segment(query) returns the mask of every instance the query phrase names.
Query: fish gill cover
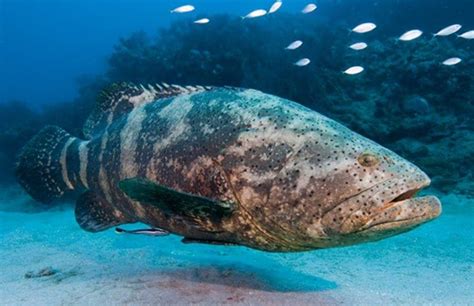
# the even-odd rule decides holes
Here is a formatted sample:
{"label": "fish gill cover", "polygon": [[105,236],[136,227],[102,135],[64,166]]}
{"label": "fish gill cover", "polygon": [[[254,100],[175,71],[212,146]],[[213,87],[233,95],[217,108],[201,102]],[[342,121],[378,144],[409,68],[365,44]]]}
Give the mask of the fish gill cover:
{"label": "fish gill cover", "polygon": [[[433,24],[421,37],[407,42],[397,39],[408,28],[382,21],[374,31],[364,34],[348,33],[356,24],[343,19],[336,22],[311,16],[317,14],[318,10],[308,15],[280,12],[250,20],[243,20],[239,16],[198,14],[192,17],[183,16],[156,35],[137,32],[119,40],[108,60],[106,73],[93,78],[83,78],[80,83],[79,96],[73,101],[53,105],[39,112],[31,110],[26,103],[12,101],[0,105],[0,165],[4,171],[0,179],[6,182],[13,180],[14,158],[20,147],[44,125],[53,124],[61,126],[74,135],[81,135],[82,124],[94,105],[98,94],[109,83],[127,81],[141,83],[169,82],[179,84],[225,85],[252,88],[296,101],[343,123],[352,129],[379,142],[419,165],[433,178],[433,185],[441,191],[463,193],[473,196],[474,160],[474,136],[472,132],[474,116],[474,66],[472,41],[451,37],[434,39],[431,34],[438,30]],[[441,62],[454,56],[463,59],[462,63],[454,67],[443,66]],[[357,75],[346,75],[342,73],[346,68],[362,65],[365,71]],[[369,45],[365,50],[352,50],[350,45],[363,41]],[[284,49],[295,40],[301,40],[304,44],[293,50]],[[311,61],[300,68],[293,63],[308,56]],[[196,24],[192,21],[209,17],[210,23]],[[354,4],[347,4],[345,11],[355,9]]]}

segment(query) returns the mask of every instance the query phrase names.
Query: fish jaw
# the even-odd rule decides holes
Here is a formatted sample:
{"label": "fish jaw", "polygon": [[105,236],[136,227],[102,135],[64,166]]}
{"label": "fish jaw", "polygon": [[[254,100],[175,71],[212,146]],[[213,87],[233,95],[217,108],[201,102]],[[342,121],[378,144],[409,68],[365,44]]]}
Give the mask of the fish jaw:
{"label": "fish jaw", "polygon": [[[398,202],[387,210],[387,215],[382,211],[381,217],[378,221],[370,222],[357,231],[326,239],[321,247],[337,247],[348,246],[357,244],[377,241],[407,232],[438,217],[441,213],[442,208],[439,199],[433,196],[427,196],[418,198],[410,199]],[[411,214],[407,214],[408,211],[418,211],[417,213]],[[398,213],[401,211],[405,213]],[[386,221],[381,220],[386,219]]]}
{"label": "fish jaw", "polygon": [[387,208],[383,210],[379,216],[375,218],[368,223],[358,232],[355,233],[371,236],[380,237],[380,239],[410,230],[420,225],[436,219],[441,214],[442,208],[441,204],[438,198],[434,196],[424,196],[388,203]]}
{"label": "fish jaw", "polygon": [[380,240],[408,231],[422,224],[437,218],[441,213],[442,208],[439,199],[433,196],[414,197],[420,190],[430,185],[430,180],[423,172],[419,171],[408,181],[402,181],[398,179],[387,180],[343,202],[326,214],[322,220],[323,229],[327,236],[325,240],[326,247],[335,246],[343,246]]}

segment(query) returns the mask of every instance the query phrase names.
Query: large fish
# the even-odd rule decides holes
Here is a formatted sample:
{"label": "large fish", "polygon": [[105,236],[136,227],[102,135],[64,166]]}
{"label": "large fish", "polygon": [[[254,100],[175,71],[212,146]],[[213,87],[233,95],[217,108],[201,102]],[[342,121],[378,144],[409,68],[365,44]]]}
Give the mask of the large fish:
{"label": "large fish", "polygon": [[86,140],[73,137],[58,127],[47,126],[25,146],[19,157],[17,172],[19,181],[34,199],[46,203],[70,191],[82,191],[75,208],[76,220],[84,230],[96,232],[127,223],[140,222],[184,237],[183,241],[242,245],[266,251],[300,251],[348,245],[377,240],[407,231],[438,216],[441,210],[440,201],[434,196],[414,197],[416,192],[429,185],[430,180],[420,169],[387,149],[355,133],[334,121],[296,103],[251,89],[197,87],[184,87],[173,85],[139,86],[120,84],[106,91],[83,127]]}

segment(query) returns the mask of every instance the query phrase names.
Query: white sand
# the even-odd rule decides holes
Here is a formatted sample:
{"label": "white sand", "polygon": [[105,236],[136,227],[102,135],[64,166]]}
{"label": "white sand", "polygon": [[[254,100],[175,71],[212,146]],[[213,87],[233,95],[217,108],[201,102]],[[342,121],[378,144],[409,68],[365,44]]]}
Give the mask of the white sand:
{"label": "white sand", "polygon": [[[86,304],[91,305],[140,304],[258,304],[262,305],[342,304],[359,305],[426,304],[445,305],[474,304],[474,200],[450,196],[443,198],[445,211],[441,218],[407,234],[380,242],[352,247],[293,254],[270,254],[239,247],[225,247],[201,245],[183,245],[176,236],[160,238],[118,235],[112,231],[96,234],[84,232],[76,225],[71,208],[39,213],[11,212],[11,203],[0,202],[0,210],[7,205],[10,212],[0,211],[0,305],[43,305]],[[39,278],[24,278],[26,272],[39,270],[49,266],[58,271],[55,275]]]}

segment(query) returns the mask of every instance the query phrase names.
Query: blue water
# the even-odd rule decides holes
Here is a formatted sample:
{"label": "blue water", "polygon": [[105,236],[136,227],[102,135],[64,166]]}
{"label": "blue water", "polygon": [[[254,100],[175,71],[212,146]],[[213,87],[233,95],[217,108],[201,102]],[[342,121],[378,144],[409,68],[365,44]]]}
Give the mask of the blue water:
{"label": "blue water", "polygon": [[[169,10],[182,4],[180,1],[166,0],[162,1],[150,0],[102,0],[98,2],[93,0],[75,1],[53,0],[3,0],[0,4],[1,27],[0,32],[0,57],[2,64],[0,103],[13,99],[26,101],[35,105],[59,102],[72,99],[77,93],[77,78],[86,75],[102,73],[107,58],[119,38],[140,30],[154,34],[158,27],[163,27],[184,16],[175,16],[168,14]],[[449,1],[445,0],[430,1],[426,0],[412,1],[406,0],[396,1],[320,0],[317,18],[330,18],[327,22],[346,22],[353,25],[370,19],[389,24],[385,30],[397,33],[415,27],[430,29],[432,32],[448,24],[460,23],[469,28],[474,26],[471,13],[474,9],[474,4],[468,0]],[[268,8],[272,1],[252,0],[198,0],[199,8],[193,15],[224,13],[241,16],[256,8]],[[307,1],[294,0],[285,2],[280,12],[298,12],[305,5]]]}
{"label": "blue water", "polygon": [[[194,0],[197,11],[187,14],[169,14],[170,9],[187,3],[171,0],[0,0],[0,166],[0,305],[120,304],[224,304],[265,305],[342,304],[355,305],[389,304],[474,305],[474,119],[474,42],[454,37],[432,39],[431,34],[448,25],[458,23],[464,26],[458,34],[474,29],[474,2],[469,0],[320,0],[314,13],[304,16],[299,12],[309,1],[287,0],[275,15],[240,22],[247,32],[239,32],[240,23],[230,21],[231,30],[218,28],[220,41],[212,41],[217,33],[205,32],[207,25],[188,33],[190,23],[197,18],[210,17],[212,23],[225,15],[232,20],[258,8],[269,8],[273,1],[253,0]],[[21,146],[45,124],[57,124],[80,136],[81,124],[100,89],[111,81],[155,81],[196,83],[203,80],[211,85],[228,85],[252,87],[293,99],[325,114],[388,147],[418,165],[434,179],[430,192],[439,195],[445,208],[440,218],[411,232],[379,242],[350,247],[293,254],[271,254],[238,247],[183,245],[177,236],[162,238],[119,236],[110,231],[94,234],[82,231],[74,220],[73,199],[64,199],[56,206],[46,207],[33,201],[17,184],[14,177],[14,158]],[[421,39],[406,46],[395,41],[398,36],[414,27],[425,31]],[[366,21],[376,22],[379,28],[365,36],[355,36],[347,30]],[[342,70],[356,64],[367,68],[360,79],[351,80],[342,75]],[[301,35],[307,45],[288,56],[282,48]],[[120,53],[120,40],[140,31],[146,34],[132,40],[131,52]],[[348,44],[366,39],[370,47],[358,54],[347,50]],[[25,273],[38,271],[50,266],[54,275],[38,278],[25,278]],[[463,61],[449,70],[439,63],[450,56],[460,56]],[[310,57],[313,63],[295,70],[292,63],[302,57]],[[203,61],[204,49],[211,53],[212,68],[198,67]],[[422,97],[429,105],[407,104],[413,95]],[[152,54],[153,50],[172,59],[170,64]],[[233,50],[224,50],[221,46],[232,46]],[[213,45],[206,46],[195,37]],[[184,36],[188,41],[175,41]]]}

